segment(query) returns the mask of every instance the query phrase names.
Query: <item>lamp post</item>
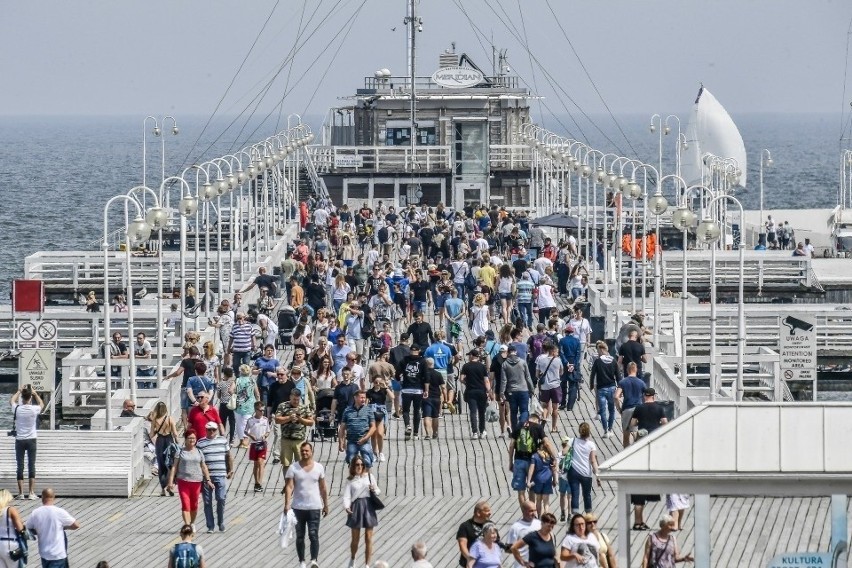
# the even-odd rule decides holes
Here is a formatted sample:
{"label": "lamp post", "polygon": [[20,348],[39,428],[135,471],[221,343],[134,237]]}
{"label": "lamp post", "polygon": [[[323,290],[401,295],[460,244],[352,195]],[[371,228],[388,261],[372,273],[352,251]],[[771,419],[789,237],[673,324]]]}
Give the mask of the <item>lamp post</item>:
{"label": "lamp post", "polygon": [[[109,256],[108,215],[109,207],[114,203],[122,200],[125,204],[125,208],[129,202],[135,207],[137,213],[136,218],[125,226],[125,248],[127,267],[128,286],[130,282],[130,250],[139,244],[144,242],[149,238],[151,229],[142,216],[142,209],[137,201],[133,197],[126,195],[117,195],[108,200],[104,207],[103,220],[104,281],[104,295],[105,303],[104,326],[105,392],[105,408],[106,430],[112,430],[111,401],[112,392],[111,343],[109,292],[110,285],[109,278]],[[128,317],[128,326],[131,341],[136,340],[133,336],[132,317],[129,306]],[[135,377],[131,376],[131,398],[135,400]],[[135,375],[135,369],[131,368],[131,373]],[[132,296],[129,303],[132,304]]]}
{"label": "lamp post", "polygon": [[[744,247],[740,245],[739,250],[738,318],[737,355],[737,378],[735,388],[735,401],[742,401],[744,387],[743,378],[744,353],[746,344],[745,331],[744,296]],[[715,204],[723,201],[729,201],[738,207],[740,214],[740,223],[743,223],[744,212],[741,202],[732,196],[723,194],[711,199],[707,207],[705,216],[699,225],[698,235],[704,242],[713,243],[713,248],[715,252],[715,241],[719,238],[721,231],[717,222],[709,214]],[[712,258],[711,279],[715,277],[715,253]],[[715,314],[711,318],[712,329],[716,327]],[[711,306],[715,307],[715,297],[713,297]],[[722,387],[717,382],[716,388]],[[712,332],[715,337],[715,329]],[[715,392],[711,390],[711,396]]]}
{"label": "lamp post", "polygon": [[688,237],[688,231],[692,226],[696,217],[687,204],[688,188],[683,191],[682,203],[672,215],[672,222],[674,227],[682,231],[682,273],[681,296],[681,349],[682,353],[681,367],[680,371],[682,383],[687,385],[687,312],[688,308],[687,293],[688,278],[687,263]]}
{"label": "lamp post", "polygon": [[[173,124],[171,132],[175,136],[179,134],[179,129],[173,116],[168,115],[163,117],[159,123],[155,117],[148,115],[143,121],[143,175],[142,186],[147,186],[147,162],[147,145],[146,141],[147,125],[148,120],[152,120],[154,124],[152,132],[156,137],[161,137],[161,179],[165,179],[165,138],[162,131],[165,126],[166,119],[171,119]],[[162,195],[160,195],[160,200],[162,204]]]}
{"label": "lamp post", "polygon": [[[674,174],[670,174],[659,179],[657,189],[654,195],[648,201],[648,207],[655,218],[655,231],[659,240],[660,216],[668,210],[668,202],[662,193],[662,189],[664,181],[670,178],[679,181],[680,187],[676,195],[680,194],[680,188],[685,188],[686,184],[682,178]],[[660,247],[655,246],[654,255],[654,327],[653,338],[655,349],[659,349],[659,328],[658,321],[660,310],[659,306],[661,290]],[[684,310],[681,317],[685,320],[686,314]]]}
{"label": "lamp post", "polygon": [[759,202],[760,213],[758,225],[758,243],[766,246],[766,235],[764,231],[764,165],[768,166],[772,166],[774,162],[771,157],[770,149],[764,149],[761,151],[759,177]]}

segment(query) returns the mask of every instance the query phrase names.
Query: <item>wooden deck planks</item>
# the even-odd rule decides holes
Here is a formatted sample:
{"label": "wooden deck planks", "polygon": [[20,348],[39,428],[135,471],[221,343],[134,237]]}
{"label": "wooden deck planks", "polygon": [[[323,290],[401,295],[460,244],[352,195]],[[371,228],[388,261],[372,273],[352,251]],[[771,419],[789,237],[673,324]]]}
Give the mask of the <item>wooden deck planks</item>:
{"label": "wooden deck planks", "polygon": [[[459,557],[454,535],[460,523],[471,516],[474,503],[486,497],[492,506],[492,519],[504,534],[519,515],[516,496],[510,487],[511,476],[507,469],[507,439],[498,437],[499,424],[488,424],[486,440],[471,440],[467,408],[460,414],[443,416],[439,440],[404,441],[403,421],[389,419],[385,447],[386,461],[373,467],[388,507],[379,514],[380,524],[375,533],[374,560],[385,559],[392,566],[408,565],[410,544],[422,538],[429,546],[429,560],[437,567],[455,566]],[[112,567],[164,566],[168,550],[175,541],[181,521],[177,497],[159,497],[159,485],[155,477],[139,487],[131,499],[60,499],[59,503],[79,519],[84,528],[69,535],[72,564],[85,567],[106,558]],[[712,566],[763,566],[773,555],[784,551],[826,549],[828,541],[830,499],[715,498],[711,498],[711,539],[714,555]],[[268,458],[263,492],[256,495],[246,450],[233,449],[237,471],[229,488],[226,514],[228,533],[204,534],[203,511],[199,510],[197,542],[203,546],[211,568],[243,565],[248,544],[263,543],[250,549],[255,564],[296,565],[294,549],[279,550],[275,531],[282,504],[283,471]],[[346,527],[341,497],[348,471],[334,440],[315,443],[315,458],[326,466],[332,512],[321,524],[321,566],[346,566],[350,533]],[[581,421],[590,422],[601,463],[622,449],[620,437],[604,439],[591,394],[584,389],[572,413],[561,412],[560,435],[549,435],[558,448],[562,434],[574,436]],[[617,532],[615,485],[607,482],[603,488],[594,488],[593,502],[603,531],[613,538]],[[682,532],[678,533],[679,548],[686,552],[694,549],[694,525],[691,510]],[[632,566],[638,566],[647,532],[631,532]],[[665,501],[646,506],[645,521],[653,528],[665,510]],[[37,505],[31,502],[15,502],[25,515]],[[551,498],[551,512],[559,513],[557,493]],[[357,558],[362,563],[363,543]],[[504,566],[512,564],[507,556]]]}

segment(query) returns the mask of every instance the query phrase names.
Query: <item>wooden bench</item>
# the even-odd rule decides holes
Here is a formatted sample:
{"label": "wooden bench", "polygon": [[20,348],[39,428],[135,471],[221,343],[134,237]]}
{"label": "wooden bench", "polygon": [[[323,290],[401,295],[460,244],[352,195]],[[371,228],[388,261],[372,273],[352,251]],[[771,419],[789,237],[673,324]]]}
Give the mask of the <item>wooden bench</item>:
{"label": "wooden bench", "polygon": [[[135,484],[140,478],[144,468],[134,463],[137,457],[141,460],[142,450],[141,419],[134,419],[138,424],[121,430],[105,431],[58,430],[40,430],[38,434],[36,468],[36,488],[52,487],[59,495],[73,497],[129,497]],[[0,441],[0,483],[11,490],[16,484],[16,463],[13,437],[3,437]],[[25,463],[24,477],[27,472]]]}

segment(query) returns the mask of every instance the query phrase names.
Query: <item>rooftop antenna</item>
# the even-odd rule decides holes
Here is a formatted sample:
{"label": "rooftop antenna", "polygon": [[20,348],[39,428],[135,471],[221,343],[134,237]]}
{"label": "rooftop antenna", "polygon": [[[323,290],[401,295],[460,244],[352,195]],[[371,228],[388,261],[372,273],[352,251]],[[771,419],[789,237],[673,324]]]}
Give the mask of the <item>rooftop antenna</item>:
{"label": "rooftop antenna", "polygon": [[411,169],[413,173],[415,163],[415,154],[417,138],[416,109],[416,91],[415,87],[416,69],[416,34],[422,31],[422,19],[417,16],[416,9],[417,0],[408,0],[408,6],[407,15],[404,22],[408,27],[408,60],[410,92],[411,97],[410,104],[411,132],[410,130],[411,154]]}

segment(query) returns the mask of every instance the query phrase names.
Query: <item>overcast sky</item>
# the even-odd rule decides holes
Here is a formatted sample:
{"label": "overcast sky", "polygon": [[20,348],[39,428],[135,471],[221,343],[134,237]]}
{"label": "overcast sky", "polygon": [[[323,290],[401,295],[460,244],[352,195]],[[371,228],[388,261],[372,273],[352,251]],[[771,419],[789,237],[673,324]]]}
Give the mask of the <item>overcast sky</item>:
{"label": "overcast sky", "polygon": [[[476,37],[458,3],[497,47],[507,48],[511,66],[532,86],[534,77],[552,112],[606,113],[606,108],[580,65],[581,60],[606,104],[616,113],[682,112],[689,107],[702,81],[731,112],[841,112],[847,35],[852,9],[850,0],[711,0],[549,0],[559,19],[553,18],[546,0],[422,0],[420,9],[424,30],[419,36],[419,75],[430,75],[437,67],[438,52],[454,41],[487,71],[492,69],[488,41]],[[3,2],[3,32],[0,36],[0,114],[137,114],[211,115],[275,5],[275,0],[229,1],[219,0],[59,1],[28,0]],[[291,67],[285,66],[257,108],[262,115],[273,110],[288,90],[283,111],[318,114],[363,83],[363,77],[384,66],[399,75],[405,74],[404,0],[281,0],[217,113],[234,115],[247,107],[286,59],[295,44],[301,45]],[[556,22],[561,22],[580,58],[576,57]],[[542,67],[532,64],[523,42]],[[852,90],[847,86],[846,105],[852,98]],[[548,84],[547,73],[558,86]]]}

